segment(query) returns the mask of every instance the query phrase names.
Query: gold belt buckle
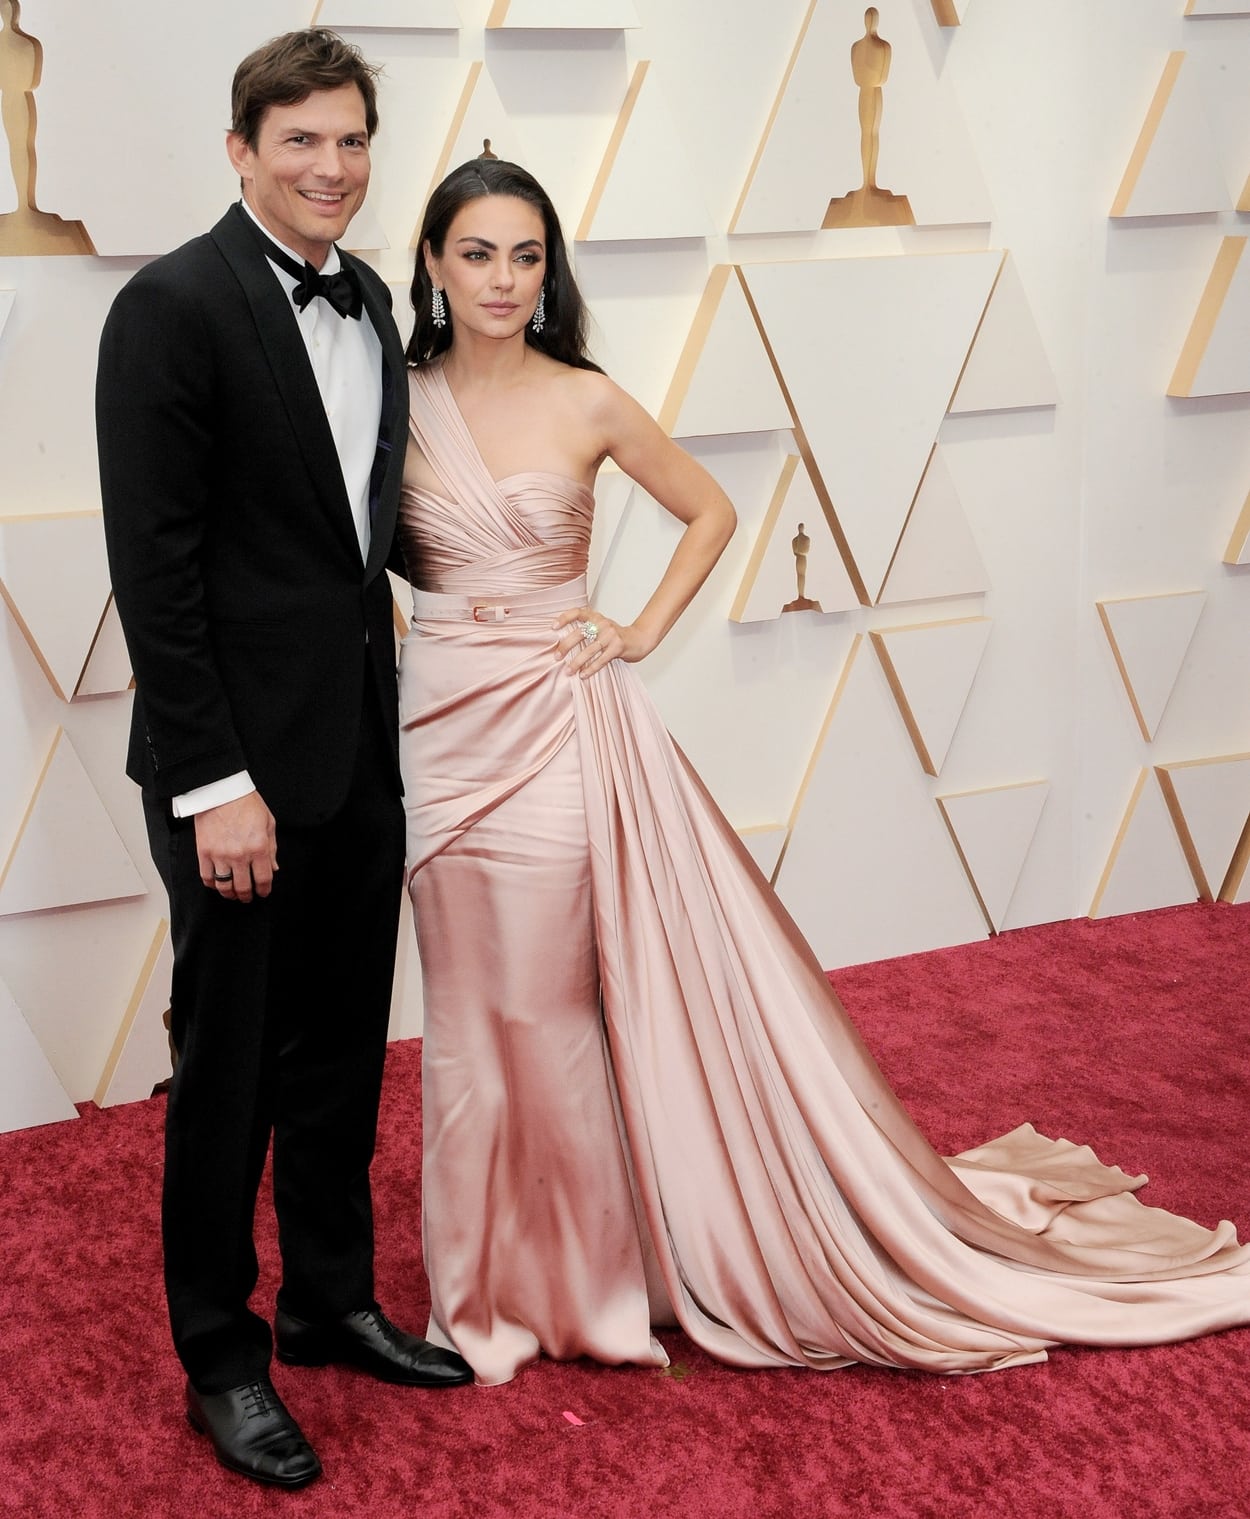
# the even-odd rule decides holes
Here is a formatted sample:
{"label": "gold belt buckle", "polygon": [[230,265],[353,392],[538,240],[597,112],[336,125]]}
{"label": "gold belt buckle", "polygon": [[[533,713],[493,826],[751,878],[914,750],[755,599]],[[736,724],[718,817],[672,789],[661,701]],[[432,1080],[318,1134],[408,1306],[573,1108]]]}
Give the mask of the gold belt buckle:
{"label": "gold belt buckle", "polygon": [[504,620],[509,610],[504,606],[496,604],[478,604],[473,607],[472,613],[474,622],[483,623],[494,621],[498,622]]}

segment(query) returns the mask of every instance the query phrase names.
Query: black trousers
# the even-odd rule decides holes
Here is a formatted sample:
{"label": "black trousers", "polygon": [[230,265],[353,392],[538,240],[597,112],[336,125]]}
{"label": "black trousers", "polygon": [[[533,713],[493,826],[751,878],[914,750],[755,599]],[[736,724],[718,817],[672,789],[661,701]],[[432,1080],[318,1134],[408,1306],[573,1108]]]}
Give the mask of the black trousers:
{"label": "black trousers", "polygon": [[277,826],[278,871],[270,897],[245,904],[224,900],[200,882],[193,819],[173,820],[168,804],[144,794],[152,853],[169,895],[174,963],[170,1029],[179,1058],[169,1096],[162,1216],[166,1287],[175,1347],[194,1386],[204,1394],[229,1390],[266,1371],[273,1351],[269,1324],[247,1307],[259,1274],[252,1225],[258,1188],[272,1135],[274,1196],[282,1261],[279,1305],[310,1322],[334,1318],[373,1302],[373,1233],[369,1170],[374,1148],[402,891],[405,823],[395,770],[370,680],[352,789],[335,818],[314,827]]}

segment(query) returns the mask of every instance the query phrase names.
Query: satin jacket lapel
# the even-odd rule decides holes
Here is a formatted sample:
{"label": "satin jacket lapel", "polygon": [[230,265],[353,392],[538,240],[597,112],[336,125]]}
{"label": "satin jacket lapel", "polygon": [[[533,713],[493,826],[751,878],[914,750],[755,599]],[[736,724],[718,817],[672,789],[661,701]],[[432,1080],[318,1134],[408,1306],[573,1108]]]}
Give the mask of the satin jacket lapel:
{"label": "satin jacket lapel", "polygon": [[335,443],[303,341],[294,318],[294,310],[259,247],[240,219],[243,213],[235,206],[213,227],[211,235],[239,281],[254,318],[275,384],[299,441],[310,484],[338,530],[358,558],[359,549]]}
{"label": "satin jacket lapel", "polygon": [[[362,277],[362,290],[366,312],[381,342],[383,357],[383,394],[378,443],[385,453],[385,465],[377,491],[377,502],[371,525],[370,549],[364,577],[368,582],[382,569],[389,555],[394,534],[407,435],[408,396],[403,348],[390,306],[376,295],[372,281]],[[360,262],[339,250],[344,263]]]}

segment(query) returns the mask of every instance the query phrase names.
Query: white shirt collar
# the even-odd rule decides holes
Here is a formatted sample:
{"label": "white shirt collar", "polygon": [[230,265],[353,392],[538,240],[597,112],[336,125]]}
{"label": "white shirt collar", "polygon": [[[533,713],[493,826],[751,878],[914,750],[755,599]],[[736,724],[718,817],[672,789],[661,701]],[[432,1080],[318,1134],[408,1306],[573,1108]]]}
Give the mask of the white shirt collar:
{"label": "white shirt collar", "polygon": [[[271,230],[262,223],[244,198],[240,198],[240,203],[244,212],[265,235],[271,241],[302,267],[307,261],[304,256],[296,252],[274,235]],[[337,247],[331,244],[327,257],[319,273],[329,275],[339,272],[341,261]],[[271,261],[272,268],[277,269],[283,279],[293,286],[299,282]]]}

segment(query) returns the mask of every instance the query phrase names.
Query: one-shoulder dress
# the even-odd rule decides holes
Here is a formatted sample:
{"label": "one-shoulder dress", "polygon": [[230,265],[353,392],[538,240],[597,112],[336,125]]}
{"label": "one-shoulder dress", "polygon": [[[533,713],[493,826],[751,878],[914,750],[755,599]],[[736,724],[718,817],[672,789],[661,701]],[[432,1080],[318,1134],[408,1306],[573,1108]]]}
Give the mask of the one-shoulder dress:
{"label": "one-shoulder dress", "polygon": [[881,1365],[942,1373],[983,1371],[1039,1360],[1057,1343],[1123,1346],[1179,1340],[1250,1321],[1250,1255],[1228,1222],[1211,1229],[1140,1203],[1133,1194],[1147,1179],[1102,1164],[1090,1149],[1022,1127],[976,1150],[943,1159],[925,1141],[865,1048],[806,943],[665,728],[633,669],[618,660],[588,681],[570,678],[553,655],[555,613],[584,603],[594,499],[584,484],[539,470],[492,480],[437,362],[411,372],[411,432],[443,488],[405,491],[400,526],[415,602],[399,670],[411,889],[424,978],[423,1239],[432,1303],[431,1338],[459,1350],[483,1384],[504,1382],[539,1355],[656,1365],[666,1360],[651,1326],[673,1321],[710,1354],[739,1367]]}

